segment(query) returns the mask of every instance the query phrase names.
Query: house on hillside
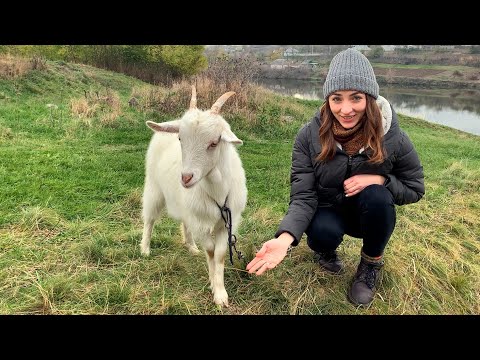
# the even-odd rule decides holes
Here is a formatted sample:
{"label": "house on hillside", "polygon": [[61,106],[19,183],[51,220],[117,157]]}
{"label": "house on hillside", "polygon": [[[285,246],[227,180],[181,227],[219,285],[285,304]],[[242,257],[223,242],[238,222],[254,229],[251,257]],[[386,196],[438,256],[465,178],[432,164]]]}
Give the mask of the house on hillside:
{"label": "house on hillside", "polygon": [[397,48],[409,49],[409,50],[413,49],[417,49],[417,50],[422,48],[422,46],[420,45],[397,45]]}
{"label": "house on hillside", "polygon": [[305,60],[300,63],[300,67],[314,69],[312,68],[316,68],[319,64],[317,61],[312,60]]}
{"label": "house on hillside", "polygon": [[224,48],[225,52],[226,52],[230,54],[240,52],[242,52],[244,49],[243,45],[225,45]]}
{"label": "house on hillside", "polygon": [[286,58],[294,56],[297,56],[299,54],[299,50],[298,50],[294,48],[290,47],[286,49],[283,54],[283,57]]}
{"label": "house on hillside", "polygon": [[371,48],[367,46],[369,45],[354,45],[352,48],[355,50],[357,50],[361,52],[368,51],[372,50],[371,49]]}
{"label": "house on hillside", "polygon": [[391,52],[395,50],[396,46],[394,45],[381,45],[381,46],[385,52]]}
{"label": "house on hillside", "polygon": [[277,59],[273,61],[272,61],[270,65],[271,69],[283,69],[289,67],[288,61],[285,59]]}

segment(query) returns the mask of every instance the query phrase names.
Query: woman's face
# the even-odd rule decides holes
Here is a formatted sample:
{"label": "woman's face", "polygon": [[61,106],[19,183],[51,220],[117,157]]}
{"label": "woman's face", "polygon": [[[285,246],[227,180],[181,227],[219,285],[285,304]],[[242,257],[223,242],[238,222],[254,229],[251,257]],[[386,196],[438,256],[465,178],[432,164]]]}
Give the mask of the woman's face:
{"label": "woman's face", "polygon": [[366,107],[366,96],[364,93],[354,90],[346,90],[344,91],[337,91],[331,94],[328,99],[330,108],[335,117],[344,128],[347,129],[353,128],[362,118],[365,113]]}

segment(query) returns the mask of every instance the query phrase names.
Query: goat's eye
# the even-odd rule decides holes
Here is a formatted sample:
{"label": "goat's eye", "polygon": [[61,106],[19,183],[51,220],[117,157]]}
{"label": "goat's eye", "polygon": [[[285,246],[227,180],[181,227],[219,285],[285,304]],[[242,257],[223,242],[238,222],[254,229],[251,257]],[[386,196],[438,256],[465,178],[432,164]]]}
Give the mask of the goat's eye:
{"label": "goat's eye", "polygon": [[220,135],[216,141],[212,141],[212,143],[210,143],[207,149],[211,149],[216,147],[219,143],[221,139],[221,137]]}
{"label": "goat's eye", "polygon": [[181,141],[180,137],[179,136],[178,140]]}
{"label": "goat's eye", "polygon": [[208,146],[208,149],[214,148],[218,145],[218,141],[217,143],[213,142]]}

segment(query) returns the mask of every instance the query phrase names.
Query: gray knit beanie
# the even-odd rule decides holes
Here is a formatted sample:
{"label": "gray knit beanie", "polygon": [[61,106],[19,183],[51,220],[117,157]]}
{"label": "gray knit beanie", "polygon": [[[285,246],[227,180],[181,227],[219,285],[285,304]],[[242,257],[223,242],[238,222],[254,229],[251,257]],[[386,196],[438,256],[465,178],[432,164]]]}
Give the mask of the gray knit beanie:
{"label": "gray knit beanie", "polygon": [[345,90],[357,90],[369,94],[377,100],[379,93],[379,87],[372,67],[368,59],[360,52],[351,48],[349,48],[334,56],[330,64],[328,73],[323,88],[324,99],[327,99],[330,94],[336,91]]}

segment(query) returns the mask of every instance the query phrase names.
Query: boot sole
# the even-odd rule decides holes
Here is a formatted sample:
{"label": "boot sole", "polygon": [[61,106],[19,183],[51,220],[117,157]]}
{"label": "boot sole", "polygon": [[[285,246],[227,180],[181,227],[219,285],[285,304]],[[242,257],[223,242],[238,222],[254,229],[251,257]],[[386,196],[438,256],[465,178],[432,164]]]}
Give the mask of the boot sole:
{"label": "boot sole", "polygon": [[359,306],[363,308],[367,308],[368,307],[372,304],[373,300],[366,304],[360,303],[354,300],[351,294],[351,285],[347,293],[347,297],[350,302],[351,303],[357,306]]}
{"label": "boot sole", "polygon": [[328,270],[319,265],[319,266],[323,272],[325,272],[329,274],[330,275],[341,275],[346,271],[343,269],[339,270],[341,271],[336,272]]}
{"label": "boot sole", "polygon": [[342,275],[345,271],[345,267],[343,266],[340,270],[336,272],[328,269],[321,265],[319,262],[315,261],[313,262],[318,265],[321,270],[331,275]]}
{"label": "boot sole", "polygon": [[323,271],[331,275],[342,275],[345,271],[345,267],[343,264],[340,270],[336,272],[328,269],[320,264],[319,262],[314,260],[314,263],[318,265],[322,271]]}

